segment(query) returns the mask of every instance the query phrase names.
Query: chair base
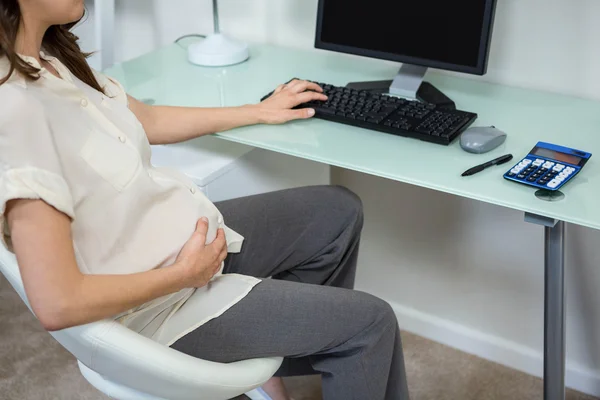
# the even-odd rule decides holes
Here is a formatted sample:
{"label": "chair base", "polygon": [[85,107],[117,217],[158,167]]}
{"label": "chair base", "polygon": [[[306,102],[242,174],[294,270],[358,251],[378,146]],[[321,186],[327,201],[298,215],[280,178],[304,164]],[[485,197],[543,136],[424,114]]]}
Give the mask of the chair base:
{"label": "chair base", "polygon": [[259,388],[258,388],[244,394],[252,400],[272,400],[272,398],[261,389]]}

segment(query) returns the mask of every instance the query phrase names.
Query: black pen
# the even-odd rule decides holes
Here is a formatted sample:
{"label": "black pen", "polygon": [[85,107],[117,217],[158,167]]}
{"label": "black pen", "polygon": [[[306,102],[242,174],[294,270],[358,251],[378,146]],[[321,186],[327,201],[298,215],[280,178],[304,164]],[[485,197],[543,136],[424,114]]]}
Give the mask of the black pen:
{"label": "black pen", "polygon": [[512,160],[513,156],[512,154],[508,154],[498,158],[485,163],[474,167],[469,169],[462,174],[462,176],[468,176],[473,175],[491,166],[504,164],[505,163],[511,160]]}

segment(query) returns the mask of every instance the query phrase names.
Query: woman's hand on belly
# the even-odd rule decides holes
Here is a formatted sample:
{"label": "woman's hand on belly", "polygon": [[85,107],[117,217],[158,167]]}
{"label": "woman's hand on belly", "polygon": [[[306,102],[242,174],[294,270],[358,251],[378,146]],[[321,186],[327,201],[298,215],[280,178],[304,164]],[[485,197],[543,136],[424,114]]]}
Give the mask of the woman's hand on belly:
{"label": "woman's hand on belly", "polygon": [[197,223],[196,228],[191,237],[181,250],[175,262],[175,266],[182,269],[186,280],[186,286],[189,287],[199,288],[205,286],[219,270],[222,263],[227,256],[227,246],[224,229],[218,229],[216,239],[211,243],[206,245],[206,238],[209,227],[207,218],[202,218]]}

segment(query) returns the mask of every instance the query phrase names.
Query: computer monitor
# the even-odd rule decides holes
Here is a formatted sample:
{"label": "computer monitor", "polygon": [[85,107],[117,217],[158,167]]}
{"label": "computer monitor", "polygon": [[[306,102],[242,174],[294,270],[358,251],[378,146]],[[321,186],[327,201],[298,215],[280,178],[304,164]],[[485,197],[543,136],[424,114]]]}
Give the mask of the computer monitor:
{"label": "computer monitor", "polygon": [[381,91],[388,89],[390,93],[407,97],[418,98],[417,94],[428,67],[479,75],[486,73],[494,19],[496,0],[466,0],[458,1],[436,0],[319,0],[315,48],[400,62],[404,64],[393,81],[383,81],[355,84],[355,87],[374,89]]}

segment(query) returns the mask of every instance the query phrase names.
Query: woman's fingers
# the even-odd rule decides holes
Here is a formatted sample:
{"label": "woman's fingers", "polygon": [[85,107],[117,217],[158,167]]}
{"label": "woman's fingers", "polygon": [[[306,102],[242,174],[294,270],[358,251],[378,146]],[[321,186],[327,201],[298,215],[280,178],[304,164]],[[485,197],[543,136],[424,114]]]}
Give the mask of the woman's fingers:
{"label": "woman's fingers", "polygon": [[292,85],[292,83],[288,84],[288,89],[293,92],[296,93],[300,93],[309,90],[321,93],[324,91],[321,87],[314,83],[306,81],[295,81]]}
{"label": "woman's fingers", "polygon": [[328,98],[324,94],[315,92],[307,91],[308,92],[303,92],[298,94],[296,97],[297,104],[303,104],[311,101],[316,100],[326,101]]}
{"label": "woman's fingers", "polygon": [[195,233],[199,236],[199,241],[204,245],[206,241],[206,238],[208,230],[208,219],[205,217],[200,218],[197,222]]}
{"label": "woman's fingers", "polygon": [[273,94],[277,94],[281,92],[286,86],[285,84],[283,84],[279,85],[274,91]]}

